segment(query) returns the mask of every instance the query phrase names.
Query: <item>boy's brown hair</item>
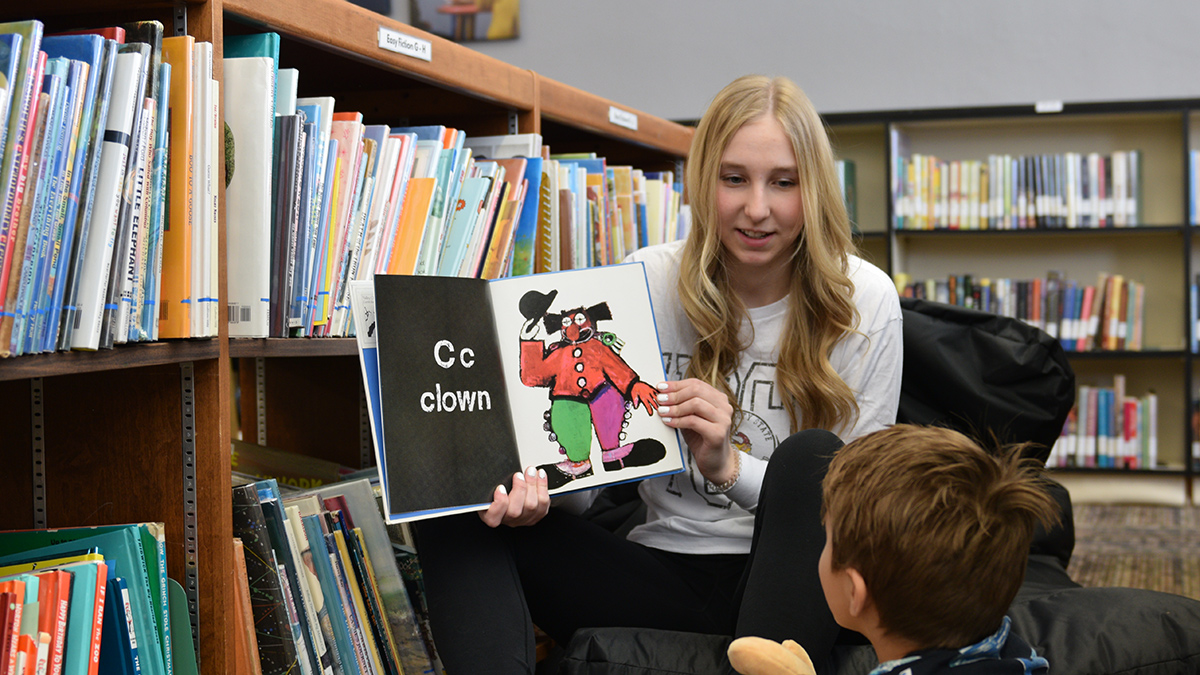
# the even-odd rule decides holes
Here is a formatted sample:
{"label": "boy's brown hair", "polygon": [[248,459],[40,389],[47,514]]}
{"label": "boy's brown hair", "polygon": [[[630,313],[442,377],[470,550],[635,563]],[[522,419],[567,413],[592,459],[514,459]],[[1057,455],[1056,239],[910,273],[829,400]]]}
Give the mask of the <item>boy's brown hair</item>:
{"label": "boy's brown hair", "polygon": [[996,630],[1023,581],[1029,547],[1038,521],[1048,526],[1058,519],[1056,503],[1038,483],[1040,468],[1035,460],[1022,460],[1019,446],[1001,448],[994,457],[965,435],[946,428],[898,424],[854,440],[836,453],[823,484],[822,514],[830,536],[832,568],[852,567],[861,573],[884,630],[929,648],[959,648],[979,641]]}

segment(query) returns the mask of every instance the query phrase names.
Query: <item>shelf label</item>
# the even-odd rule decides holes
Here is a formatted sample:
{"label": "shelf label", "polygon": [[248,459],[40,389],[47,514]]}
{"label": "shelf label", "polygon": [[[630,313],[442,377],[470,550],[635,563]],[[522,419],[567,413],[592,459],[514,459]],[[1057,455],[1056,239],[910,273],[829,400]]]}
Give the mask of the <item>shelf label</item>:
{"label": "shelf label", "polygon": [[1064,105],[1061,100],[1050,100],[1048,101],[1039,101],[1035,103],[1035,112],[1039,114],[1059,113],[1063,111]]}
{"label": "shelf label", "polygon": [[432,58],[431,53],[432,45],[429,41],[403,34],[380,25],[378,32],[378,44],[379,48],[430,62]]}
{"label": "shelf label", "polygon": [[638,116],[634,113],[619,109],[614,106],[610,106],[609,111],[609,120],[612,124],[626,128],[634,131],[638,131]]}

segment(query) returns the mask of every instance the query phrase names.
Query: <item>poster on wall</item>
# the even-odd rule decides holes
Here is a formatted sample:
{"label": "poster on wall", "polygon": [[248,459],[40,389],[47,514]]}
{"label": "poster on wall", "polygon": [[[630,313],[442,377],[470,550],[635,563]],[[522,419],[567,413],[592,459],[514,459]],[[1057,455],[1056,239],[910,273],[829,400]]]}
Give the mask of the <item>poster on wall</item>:
{"label": "poster on wall", "polygon": [[349,0],[351,3],[420,29],[457,42],[516,39],[519,35],[519,10],[520,0]]}
{"label": "poster on wall", "polygon": [[[516,39],[519,35],[519,16],[520,0],[409,0],[410,24],[416,27],[457,42]],[[391,0],[398,3],[404,0]]]}

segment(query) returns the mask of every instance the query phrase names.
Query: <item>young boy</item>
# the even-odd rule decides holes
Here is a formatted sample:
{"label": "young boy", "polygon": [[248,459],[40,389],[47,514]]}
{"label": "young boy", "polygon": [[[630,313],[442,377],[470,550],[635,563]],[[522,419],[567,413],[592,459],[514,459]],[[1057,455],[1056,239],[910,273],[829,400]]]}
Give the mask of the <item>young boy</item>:
{"label": "young boy", "polygon": [[893,673],[900,675],[1003,673],[1048,673],[1048,663],[1010,629],[1010,619],[1004,615],[1022,583],[1030,544],[1036,523],[1050,524],[1057,519],[1056,504],[1036,483],[1038,466],[1020,458],[1020,447],[1009,448],[995,458],[961,433],[942,428],[898,424],[857,439],[837,452],[823,482],[823,513],[827,539],[819,564],[820,580],[836,622],[869,638],[882,664],[871,674]]}

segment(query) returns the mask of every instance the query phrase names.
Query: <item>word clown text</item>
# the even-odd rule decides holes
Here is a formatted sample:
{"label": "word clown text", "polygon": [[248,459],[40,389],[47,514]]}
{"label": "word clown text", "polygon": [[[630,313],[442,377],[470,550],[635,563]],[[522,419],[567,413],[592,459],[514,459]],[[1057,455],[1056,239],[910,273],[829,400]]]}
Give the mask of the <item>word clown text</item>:
{"label": "word clown text", "polygon": [[[421,408],[425,413],[444,412],[470,412],[492,410],[492,398],[487,390],[471,391],[443,391],[438,382],[434,390],[422,393],[419,398]],[[458,364],[465,368],[471,368],[475,363],[475,352],[468,347],[456,351],[454,345],[448,340],[440,340],[433,346],[433,360],[442,368],[449,369]]]}

